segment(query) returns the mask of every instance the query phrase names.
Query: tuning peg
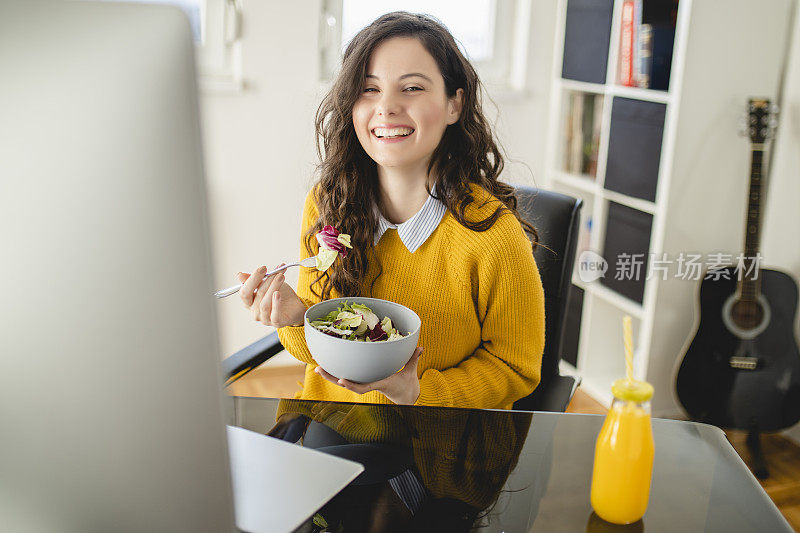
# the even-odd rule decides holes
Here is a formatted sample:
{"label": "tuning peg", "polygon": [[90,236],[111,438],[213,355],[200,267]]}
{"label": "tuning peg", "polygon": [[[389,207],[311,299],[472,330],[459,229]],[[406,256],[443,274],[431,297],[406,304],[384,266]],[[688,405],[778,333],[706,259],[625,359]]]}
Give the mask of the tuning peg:
{"label": "tuning peg", "polygon": [[780,112],[780,106],[776,104],[771,104],[769,110],[769,112],[773,115],[777,116]]}

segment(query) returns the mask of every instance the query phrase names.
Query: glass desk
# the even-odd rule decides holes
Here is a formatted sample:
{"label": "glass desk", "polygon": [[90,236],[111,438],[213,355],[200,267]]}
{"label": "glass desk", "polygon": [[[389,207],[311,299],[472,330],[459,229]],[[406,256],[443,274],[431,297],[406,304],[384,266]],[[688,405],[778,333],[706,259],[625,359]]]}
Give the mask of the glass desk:
{"label": "glass desk", "polygon": [[[340,520],[346,531],[470,531],[495,532],[706,531],[748,531],[791,532],[791,528],[717,427],[689,422],[654,419],[655,457],[649,508],[642,521],[628,526],[609,525],[593,514],[589,500],[594,444],[603,421],[603,416],[555,413],[390,406],[235,397],[234,402],[234,425],[361,462],[366,470],[319,511],[334,532]],[[286,483],[314,483],[313,479],[296,479]],[[310,523],[298,531],[315,531]]]}

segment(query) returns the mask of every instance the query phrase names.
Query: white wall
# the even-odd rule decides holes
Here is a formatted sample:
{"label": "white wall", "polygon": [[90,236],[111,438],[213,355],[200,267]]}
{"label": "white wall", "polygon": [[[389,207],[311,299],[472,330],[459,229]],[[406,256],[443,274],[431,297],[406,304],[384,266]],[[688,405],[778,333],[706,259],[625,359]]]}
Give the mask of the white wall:
{"label": "white wall", "polygon": [[[792,34],[792,44],[777,135],[773,147],[775,151],[766,203],[763,228],[762,249],[765,265],[782,270],[790,274],[796,282],[800,282],[800,21],[800,12],[795,18]],[[800,443],[800,423],[786,434]],[[795,325],[796,339],[800,337],[797,333],[800,329],[800,315],[797,315]],[[796,6],[796,10],[800,10],[800,6]]]}
{"label": "white wall", "polygon": [[[209,191],[209,201],[217,286],[222,287],[236,283],[235,274],[238,270],[249,271],[261,264],[271,266],[296,258],[299,252],[301,207],[312,180],[315,163],[313,120],[316,108],[323,95],[317,80],[319,0],[298,2],[243,1],[242,65],[245,89],[239,94],[204,94],[201,99]],[[543,185],[544,150],[555,13],[555,1],[537,0],[532,17],[528,74],[529,88],[525,94],[494,93],[498,111],[488,101],[485,108],[490,118],[497,120],[497,133],[510,158],[505,179],[512,182],[536,183]],[[253,321],[236,296],[218,302],[222,355],[229,355],[268,333],[271,329]],[[287,273],[287,281],[295,286],[297,271]]]}
{"label": "white wall", "polygon": [[[215,274],[218,288],[235,284],[236,271],[249,271],[262,264],[273,266],[283,261],[293,260],[299,252],[299,226],[303,200],[314,170],[313,118],[317,103],[317,26],[319,2],[244,1],[242,21],[242,66],[245,88],[238,94],[205,94],[201,96]],[[235,295],[218,303],[222,354],[227,356],[269,332],[266,327],[253,321]],[[293,285],[297,272],[291,272],[286,275]]]}

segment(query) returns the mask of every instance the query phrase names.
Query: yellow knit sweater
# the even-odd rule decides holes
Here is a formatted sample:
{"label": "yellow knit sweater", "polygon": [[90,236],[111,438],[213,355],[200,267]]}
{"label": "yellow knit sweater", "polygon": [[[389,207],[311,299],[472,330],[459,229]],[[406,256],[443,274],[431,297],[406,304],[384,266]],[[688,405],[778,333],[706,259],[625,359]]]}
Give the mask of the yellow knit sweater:
{"label": "yellow knit sweater", "polygon": [[[411,255],[394,229],[388,229],[374,248],[383,270],[370,292],[369,282],[362,287],[362,295],[397,302],[414,310],[422,320],[419,343],[424,350],[417,366],[421,392],[416,405],[485,408],[511,408],[514,401],[529,394],[539,383],[544,340],[544,295],[530,242],[516,217],[503,206],[504,212],[488,231],[478,232],[463,227],[448,210],[431,236]],[[314,372],[316,364],[307,347],[303,327],[289,326],[277,329],[282,345],[298,360],[307,363],[303,388],[295,397],[303,399],[374,403],[392,403],[377,390],[361,396],[329,382]],[[502,203],[480,186],[471,185],[475,200],[465,212],[469,221],[484,219]],[[309,306],[319,301],[310,288],[316,272],[301,268],[296,292]],[[318,219],[313,189],[306,199],[302,220],[302,235]],[[377,265],[370,263],[366,279],[371,281],[377,273]],[[301,258],[309,256],[301,242]],[[330,297],[342,296],[334,291]],[[348,228],[338,228],[346,233]]]}

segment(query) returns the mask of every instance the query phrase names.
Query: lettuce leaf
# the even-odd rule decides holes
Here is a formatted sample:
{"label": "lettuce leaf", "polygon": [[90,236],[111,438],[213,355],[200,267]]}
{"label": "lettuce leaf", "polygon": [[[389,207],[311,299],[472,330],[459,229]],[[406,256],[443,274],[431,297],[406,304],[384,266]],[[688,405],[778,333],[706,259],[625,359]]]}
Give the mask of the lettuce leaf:
{"label": "lettuce leaf", "polygon": [[324,272],[331,266],[338,255],[337,251],[321,248],[318,253],[316,257],[316,266],[317,270]]}
{"label": "lettuce leaf", "polygon": [[353,248],[351,244],[351,236],[348,234],[339,234],[336,238],[340,243],[348,248]]}
{"label": "lettuce leaf", "polygon": [[342,328],[346,327],[349,328],[356,328],[362,324],[363,318],[360,314],[344,311],[339,312],[336,318],[333,322],[335,326]]}
{"label": "lettuce leaf", "polygon": [[368,328],[371,330],[379,323],[379,319],[369,307],[365,305],[361,304],[354,303],[352,306],[353,311],[362,315],[367,324]]}

